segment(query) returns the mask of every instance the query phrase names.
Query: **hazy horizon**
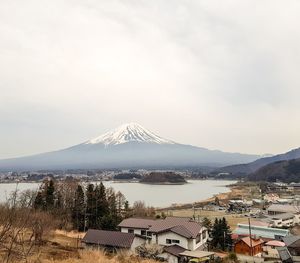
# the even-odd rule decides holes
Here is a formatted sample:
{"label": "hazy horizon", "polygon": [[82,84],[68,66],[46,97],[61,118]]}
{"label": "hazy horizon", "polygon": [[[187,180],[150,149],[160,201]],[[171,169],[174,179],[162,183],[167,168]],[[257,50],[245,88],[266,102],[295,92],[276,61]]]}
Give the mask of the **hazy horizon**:
{"label": "hazy horizon", "polygon": [[0,159],[29,155],[61,149],[83,142],[115,128],[123,123],[136,122],[162,137],[176,142],[218,150],[253,154],[282,153],[300,147],[300,124],[297,120],[300,115],[299,96],[300,75],[298,71],[300,64],[300,41],[299,20],[300,2],[295,0],[285,2],[277,0],[259,1],[215,1],[192,0],[188,1],[105,0],[49,1],[9,1],[5,0],[0,2],[0,154]]}

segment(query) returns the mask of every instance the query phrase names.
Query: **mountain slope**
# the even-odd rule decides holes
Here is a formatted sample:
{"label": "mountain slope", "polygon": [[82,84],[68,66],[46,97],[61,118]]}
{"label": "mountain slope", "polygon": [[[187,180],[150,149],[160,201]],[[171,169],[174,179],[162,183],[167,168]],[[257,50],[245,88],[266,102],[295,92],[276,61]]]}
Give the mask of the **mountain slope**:
{"label": "mountain slope", "polygon": [[278,161],[267,165],[262,167],[255,172],[249,175],[249,179],[255,181],[273,181],[279,180],[283,182],[299,182],[300,180],[300,158],[297,159],[296,159],[285,161]]}
{"label": "mountain slope", "polygon": [[213,166],[218,167],[230,164],[253,161],[259,157],[255,155],[251,155],[235,153],[229,153],[202,148],[189,145],[180,144],[163,138],[135,123],[132,123],[123,125],[112,131],[80,144],[69,148],[53,152],[46,153],[20,158],[0,160],[0,170],[26,170],[49,169],[77,169],[82,168],[86,169],[101,168],[163,168]]}
{"label": "mountain slope", "polygon": [[217,171],[223,172],[227,172],[236,175],[247,175],[256,171],[260,168],[264,166],[275,162],[282,161],[290,160],[300,158],[300,148],[299,148],[292,150],[283,154],[281,154],[269,157],[261,158],[255,161],[249,163],[227,166],[220,169]]}

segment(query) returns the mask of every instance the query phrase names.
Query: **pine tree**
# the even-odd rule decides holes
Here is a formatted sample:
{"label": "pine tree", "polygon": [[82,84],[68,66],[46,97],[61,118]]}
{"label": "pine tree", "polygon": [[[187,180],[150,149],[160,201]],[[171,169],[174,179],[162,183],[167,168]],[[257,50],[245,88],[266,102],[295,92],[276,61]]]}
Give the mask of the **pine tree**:
{"label": "pine tree", "polygon": [[215,221],[212,229],[211,236],[212,238],[211,242],[211,246],[214,248],[220,248],[220,240],[222,237],[222,233],[220,227],[219,219],[217,218],[215,218]]}
{"label": "pine tree", "polygon": [[81,185],[78,185],[76,191],[75,195],[74,206],[72,210],[72,213],[73,227],[79,231],[83,231],[84,230],[85,220],[85,203],[84,192]]}
{"label": "pine tree", "polygon": [[109,213],[108,201],[107,200],[106,191],[105,187],[101,181],[100,185],[97,185],[96,189],[95,189],[96,207],[96,214],[97,220],[100,220],[101,218]]}
{"label": "pine tree", "polygon": [[223,247],[222,245],[223,250],[231,250],[232,246],[232,244],[231,231],[229,226],[224,216],[221,221],[220,219],[220,227],[223,233]]}
{"label": "pine tree", "polygon": [[210,219],[206,217],[204,217],[201,222],[202,224],[208,231],[210,233],[212,229],[212,223]]}
{"label": "pine tree", "polygon": [[211,246],[218,249],[226,250],[230,250],[232,245],[231,233],[230,228],[227,223],[226,219],[224,217],[221,219],[217,219],[216,217],[212,230],[211,235],[212,237]]}
{"label": "pine tree", "polygon": [[130,206],[128,201],[126,200],[124,204],[124,218],[126,218],[130,217]]}
{"label": "pine tree", "polygon": [[86,200],[87,198],[86,205],[86,210],[87,222],[88,228],[95,228],[96,224],[96,217],[95,213],[96,209],[96,201],[95,196],[94,185],[93,184],[89,184],[87,187],[86,192]]}
{"label": "pine tree", "polygon": [[45,198],[46,204],[46,208],[48,211],[52,209],[53,209],[54,205],[54,199],[55,201],[54,193],[55,191],[54,182],[51,178],[50,181],[48,183],[46,187]]}
{"label": "pine tree", "polygon": [[108,188],[110,189],[107,189],[107,198],[109,210],[109,215],[104,218],[103,221],[107,220],[109,217],[111,221],[109,225],[102,223],[102,228],[108,229],[111,230],[115,230],[120,220],[117,216],[117,211],[116,196],[114,191],[112,188]]}

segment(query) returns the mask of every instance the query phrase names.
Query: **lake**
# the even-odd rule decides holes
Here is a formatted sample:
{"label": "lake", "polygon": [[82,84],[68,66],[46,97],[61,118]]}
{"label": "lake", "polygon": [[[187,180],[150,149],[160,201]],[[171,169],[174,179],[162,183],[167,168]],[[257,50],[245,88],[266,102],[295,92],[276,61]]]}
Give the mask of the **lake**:
{"label": "lake", "polygon": [[[174,204],[180,204],[191,203],[209,198],[216,194],[227,192],[231,190],[225,186],[236,182],[235,181],[223,180],[189,180],[187,184],[181,185],[155,185],[126,182],[119,182],[107,181],[103,182],[106,187],[111,187],[115,189],[115,191],[121,191],[129,202],[131,205],[135,201],[140,200],[145,201],[146,205],[157,207],[165,207]],[[0,185],[0,202],[5,201],[9,194],[17,189],[21,191],[28,190],[35,190],[39,188],[39,183],[5,183]]]}

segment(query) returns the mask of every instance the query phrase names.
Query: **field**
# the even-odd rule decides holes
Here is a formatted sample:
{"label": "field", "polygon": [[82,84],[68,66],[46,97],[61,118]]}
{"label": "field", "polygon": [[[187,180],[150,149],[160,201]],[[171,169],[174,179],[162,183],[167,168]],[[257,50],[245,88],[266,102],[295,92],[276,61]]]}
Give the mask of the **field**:
{"label": "field", "polygon": [[[156,263],[152,260],[144,260],[131,255],[127,253],[119,253],[115,255],[106,255],[103,251],[95,250],[85,250],[80,248],[78,240],[78,236],[82,236],[82,234],[71,232],[58,231],[54,231],[47,237],[47,241],[38,249],[32,251],[32,256],[25,259],[17,259],[14,261],[10,261],[8,262],[18,263],[22,262],[31,263],[91,263],[89,262],[98,263],[133,263],[137,262],[146,263]],[[1,250],[0,252],[0,262],[5,262],[3,258],[1,258]]]}
{"label": "field", "polygon": [[195,216],[196,220],[198,217],[201,218],[206,217],[210,219],[213,223],[215,218],[220,218],[225,217],[229,224],[232,230],[234,230],[238,223],[245,223],[247,222],[247,218],[243,215],[237,214],[228,214],[222,211],[212,211],[196,209],[194,213],[194,209],[180,209],[178,210],[172,210],[171,212],[173,216],[184,217],[191,217]]}
{"label": "field", "polygon": [[[174,208],[175,207],[171,207],[160,211],[163,212],[167,215],[182,217],[195,217],[196,219],[205,217],[209,218],[213,222],[215,218],[220,218],[225,217],[229,224],[232,230],[234,230],[238,223],[243,223],[247,222],[247,217],[242,214],[230,214],[223,211],[217,211],[203,210],[201,207],[211,202],[214,202],[217,197],[220,203],[226,206],[230,199],[245,199],[250,200],[253,198],[259,198],[260,196],[258,185],[254,183],[250,183],[238,183],[230,187],[231,191],[227,193],[222,193],[203,201]],[[196,209],[193,208],[193,204]]]}

